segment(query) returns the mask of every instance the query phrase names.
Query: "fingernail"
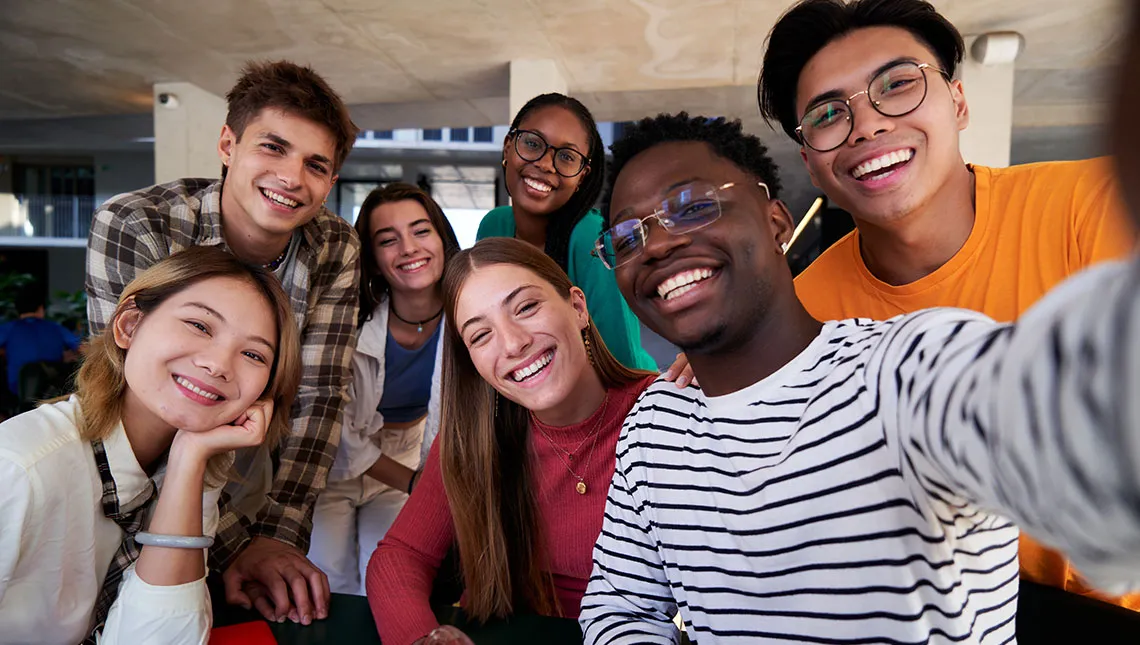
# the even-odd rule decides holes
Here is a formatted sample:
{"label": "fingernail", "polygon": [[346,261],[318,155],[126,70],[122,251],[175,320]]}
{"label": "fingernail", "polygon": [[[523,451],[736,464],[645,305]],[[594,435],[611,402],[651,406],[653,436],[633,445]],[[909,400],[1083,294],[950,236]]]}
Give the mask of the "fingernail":
{"label": "fingernail", "polygon": [[306,615],[302,617],[302,621],[301,621],[303,625],[307,626],[311,624],[311,617],[310,615]]}
{"label": "fingernail", "polygon": [[673,373],[669,370],[665,370],[661,375],[662,379],[669,380],[673,378]]}
{"label": "fingernail", "polygon": [[283,623],[285,620],[285,616],[278,616],[276,620],[277,623]]}

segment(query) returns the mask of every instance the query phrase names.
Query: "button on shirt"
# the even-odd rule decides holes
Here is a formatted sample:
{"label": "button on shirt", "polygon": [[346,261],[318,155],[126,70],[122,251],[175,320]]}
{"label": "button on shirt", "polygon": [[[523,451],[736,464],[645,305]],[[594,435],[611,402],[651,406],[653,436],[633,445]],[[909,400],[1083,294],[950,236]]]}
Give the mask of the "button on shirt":
{"label": "button on shirt", "polygon": [[[76,645],[89,633],[92,612],[110,562],[125,536],[120,526],[104,515],[101,504],[102,486],[90,443],[80,437],[77,425],[79,410],[77,398],[45,406],[0,423],[0,557],[0,642]],[[99,642],[106,644],[156,642],[167,644],[206,644],[212,620],[209,597],[204,578],[184,585],[153,587],[136,576],[133,567],[127,571]],[[145,490],[149,478],[137,461],[120,422],[103,443],[121,503],[127,503]],[[213,536],[218,524],[218,488],[208,488],[203,496],[204,534]]]}

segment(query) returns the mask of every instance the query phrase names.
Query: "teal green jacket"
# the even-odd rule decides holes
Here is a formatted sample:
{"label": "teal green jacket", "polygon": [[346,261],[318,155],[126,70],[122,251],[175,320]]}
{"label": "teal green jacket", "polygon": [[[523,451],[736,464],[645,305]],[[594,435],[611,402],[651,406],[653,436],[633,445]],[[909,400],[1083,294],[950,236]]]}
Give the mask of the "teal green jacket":
{"label": "teal green jacket", "polygon": [[[610,352],[627,367],[656,371],[659,367],[642,346],[639,322],[630,309],[618,289],[613,271],[609,270],[591,253],[595,242],[600,235],[603,221],[598,210],[590,210],[575,226],[571,233],[568,254],[568,274],[571,282],[584,292],[591,317]],[[490,237],[515,237],[515,223],[510,205],[492,209],[482,220],[476,236],[479,240]]]}

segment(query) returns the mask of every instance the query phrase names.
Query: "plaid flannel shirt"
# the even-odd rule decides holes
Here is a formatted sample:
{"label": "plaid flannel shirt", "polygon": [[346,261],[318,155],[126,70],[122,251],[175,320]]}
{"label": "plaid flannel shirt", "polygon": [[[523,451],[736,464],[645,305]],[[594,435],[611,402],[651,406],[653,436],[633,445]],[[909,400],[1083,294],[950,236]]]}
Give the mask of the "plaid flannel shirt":
{"label": "plaid flannel shirt", "polygon": [[[301,333],[303,376],[292,414],[292,431],[276,449],[274,481],[265,506],[252,522],[229,508],[223,494],[216,542],[211,551],[211,567],[223,571],[253,536],[276,538],[307,553],[312,526],[313,503],[326,484],[328,471],[336,455],[351,354],[355,344],[358,297],[360,241],[348,222],[322,208],[315,218],[300,229],[303,236],[294,261],[282,280]],[[221,246],[227,249],[222,232],[220,180],[184,179],[112,197],[95,212],[88,240],[86,286],[91,333],[100,333],[111,320],[121,291],[138,273],[177,251],[193,246]]]}

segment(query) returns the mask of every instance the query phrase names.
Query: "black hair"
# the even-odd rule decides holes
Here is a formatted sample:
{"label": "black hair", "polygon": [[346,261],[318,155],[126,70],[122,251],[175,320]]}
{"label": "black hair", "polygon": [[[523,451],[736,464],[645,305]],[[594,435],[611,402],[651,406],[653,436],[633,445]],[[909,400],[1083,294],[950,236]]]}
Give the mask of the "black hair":
{"label": "black hair", "polygon": [[424,208],[433,227],[442,240],[445,265],[460,249],[456,234],[441,208],[429,194],[418,186],[400,182],[396,182],[372,190],[364,200],[354,227],[361,242],[361,270],[358,327],[362,327],[372,316],[382,297],[390,288],[388,281],[377,266],[371,231],[371,217],[376,208],[384,204],[405,201],[415,201]]}
{"label": "black hair", "polygon": [[46,305],[46,299],[42,286],[37,282],[31,282],[20,287],[14,298],[14,303],[18,314],[28,314],[37,312],[39,308]]}
{"label": "black hair", "polygon": [[717,156],[729,161],[742,170],[755,176],[767,185],[771,199],[778,199],[781,186],[777,166],[768,155],[767,147],[756,136],[743,132],[740,120],[727,120],[723,117],[710,118],[703,116],[690,117],[685,111],[675,114],[660,114],[655,117],[648,117],[625,129],[624,137],[612,145],[613,159],[611,163],[607,193],[604,200],[604,228],[609,228],[610,218],[609,206],[612,196],[613,188],[622,169],[632,158],[644,151],[662,143],[681,141],[703,142],[709,145]]}
{"label": "black hair", "polygon": [[568,250],[571,233],[574,227],[596,203],[603,187],[605,175],[605,149],[594,118],[588,109],[578,100],[560,93],[546,93],[533,98],[520,109],[511,124],[511,132],[517,130],[528,116],[537,110],[548,107],[560,107],[569,111],[579,120],[586,131],[589,139],[588,161],[589,171],[581,181],[578,189],[563,206],[549,214],[544,252],[557,262],[563,270],[568,272]]}
{"label": "black hair", "polygon": [[855,30],[879,26],[905,29],[933,51],[947,78],[953,78],[957,67],[964,55],[965,45],[959,31],[929,3],[923,0],[802,0],[784,14],[770,32],[758,82],[758,100],[761,114],[770,125],[776,120],[790,137],[799,140],[795,130],[799,121],[796,110],[797,86],[802,70],[815,55],[831,42]]}

